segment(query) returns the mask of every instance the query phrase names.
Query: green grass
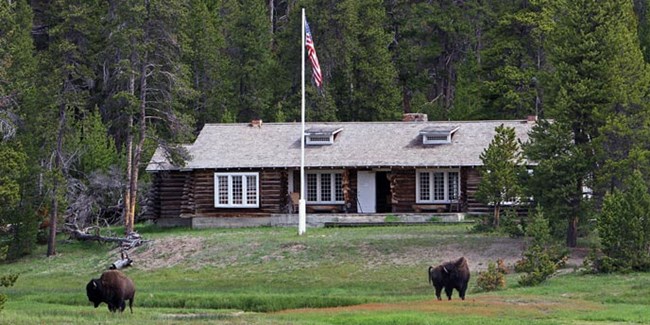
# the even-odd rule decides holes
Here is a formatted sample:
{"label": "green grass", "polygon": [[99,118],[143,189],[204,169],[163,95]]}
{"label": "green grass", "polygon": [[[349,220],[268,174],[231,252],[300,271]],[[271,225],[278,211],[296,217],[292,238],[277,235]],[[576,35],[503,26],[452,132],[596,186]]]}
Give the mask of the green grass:
{"label": "green grass", "polygon": [[[435,301],[426,277],[427,265],[440,262],[427,259],[428,252],[447,247],[479,253],[486,251],[490,242],[504,239],[493,235],[469,233],[466,225],[428,225],[403,227],[331,228],[308,229],[307,235],[299,236],[294,228],[261,228],[193,230],[180,228],[162,229],[150,225],[136,228],[144,238],[152,241],[133,252],[134,266],[125,270],[137,285],[134,313],[110,314],[104,304],[95,310],[85,296],[85,285],[91,278],[96,277],[119,256],[112,246],[92,242],[58,241],[56,257],[44,258],[45,247],[40,247],[38,253],[11,264],[0,265],[0,274],[16,272],[21,274],[14,287],[0,289],[10,299],[0,314],[0,323],[23,324],[319,324],[552,324],[625,322],[650,324],[650,274],[604,275],[588,275],[572,274],[555,277],[538,287],[528,288],[517,285],[518,275],[507,275],[508,289],[492,293],[473,292],[475,276],[471,280],[467,301]],[[189,241],[199,245],[187,251],[178,250]]]}

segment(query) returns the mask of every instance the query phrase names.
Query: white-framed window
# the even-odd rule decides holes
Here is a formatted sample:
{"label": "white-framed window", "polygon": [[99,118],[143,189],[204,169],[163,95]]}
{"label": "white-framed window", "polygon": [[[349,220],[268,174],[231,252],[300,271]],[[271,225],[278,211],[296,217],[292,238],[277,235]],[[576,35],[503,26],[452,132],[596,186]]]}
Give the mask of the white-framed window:
{"label": "white-framed window", "polygon": [[259,208],[259,173],[255,172],[239,172],[237,173],[214,173],[215,188],[214,202],[215,207],[224,208]]}
{"label": "white-framed window", "polygon": [[416,173],[416,203],[453,203],[458,201],[460,197],[460,173],[459,169],[431,169],[429,170],[418,170]]}
{"label": "white-framed window", "polygon": [[306,179],[306,192],[307,203],[313,203],[317,204],[321,203],[336,204],[340,204],[344,203],[344,199],[342,185],[343,173],[335,171],[317,171],[315,172],[307,172]]}

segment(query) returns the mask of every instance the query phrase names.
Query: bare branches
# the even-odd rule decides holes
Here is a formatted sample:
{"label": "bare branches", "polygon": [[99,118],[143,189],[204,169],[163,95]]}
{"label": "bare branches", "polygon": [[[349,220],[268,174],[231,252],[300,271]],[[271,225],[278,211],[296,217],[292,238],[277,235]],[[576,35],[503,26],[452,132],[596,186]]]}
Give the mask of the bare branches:
{"label": "bare branches", "polygon": [[96,241],[104,243],[118,243],[122,249],[123,252],[141,245],[141,244],[145,242],[138,233],[134,232],[129,233],[126,237],[121,237],[101,236],[99,227],[89,227],[81,229],[75,224],[69,223],[65,225],[65,229],[72,239],[83,241]]}

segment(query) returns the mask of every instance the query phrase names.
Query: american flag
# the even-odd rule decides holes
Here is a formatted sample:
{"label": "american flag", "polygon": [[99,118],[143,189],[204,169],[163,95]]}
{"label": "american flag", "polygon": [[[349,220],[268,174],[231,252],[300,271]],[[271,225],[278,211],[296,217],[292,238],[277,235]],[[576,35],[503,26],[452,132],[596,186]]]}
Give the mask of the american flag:
{"label": "american flag", "polygon": [[315,82],[317,87],[322,87],[322,76],[320,67],[310,29],[310,28],[305,18],[305,44],[308,52],[308,56],[311,62],[312,70],[312,76]]}

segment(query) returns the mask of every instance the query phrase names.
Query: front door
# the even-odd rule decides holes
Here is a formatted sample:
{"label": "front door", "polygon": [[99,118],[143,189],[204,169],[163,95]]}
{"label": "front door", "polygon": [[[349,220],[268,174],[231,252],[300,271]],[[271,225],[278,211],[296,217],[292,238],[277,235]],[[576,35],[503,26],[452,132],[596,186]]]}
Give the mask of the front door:
{"label": "front door", "polygon": [[358,213],[376,213],[376,193],[375,172],[371,171],[358,171],[357,176],[357,191]]}

